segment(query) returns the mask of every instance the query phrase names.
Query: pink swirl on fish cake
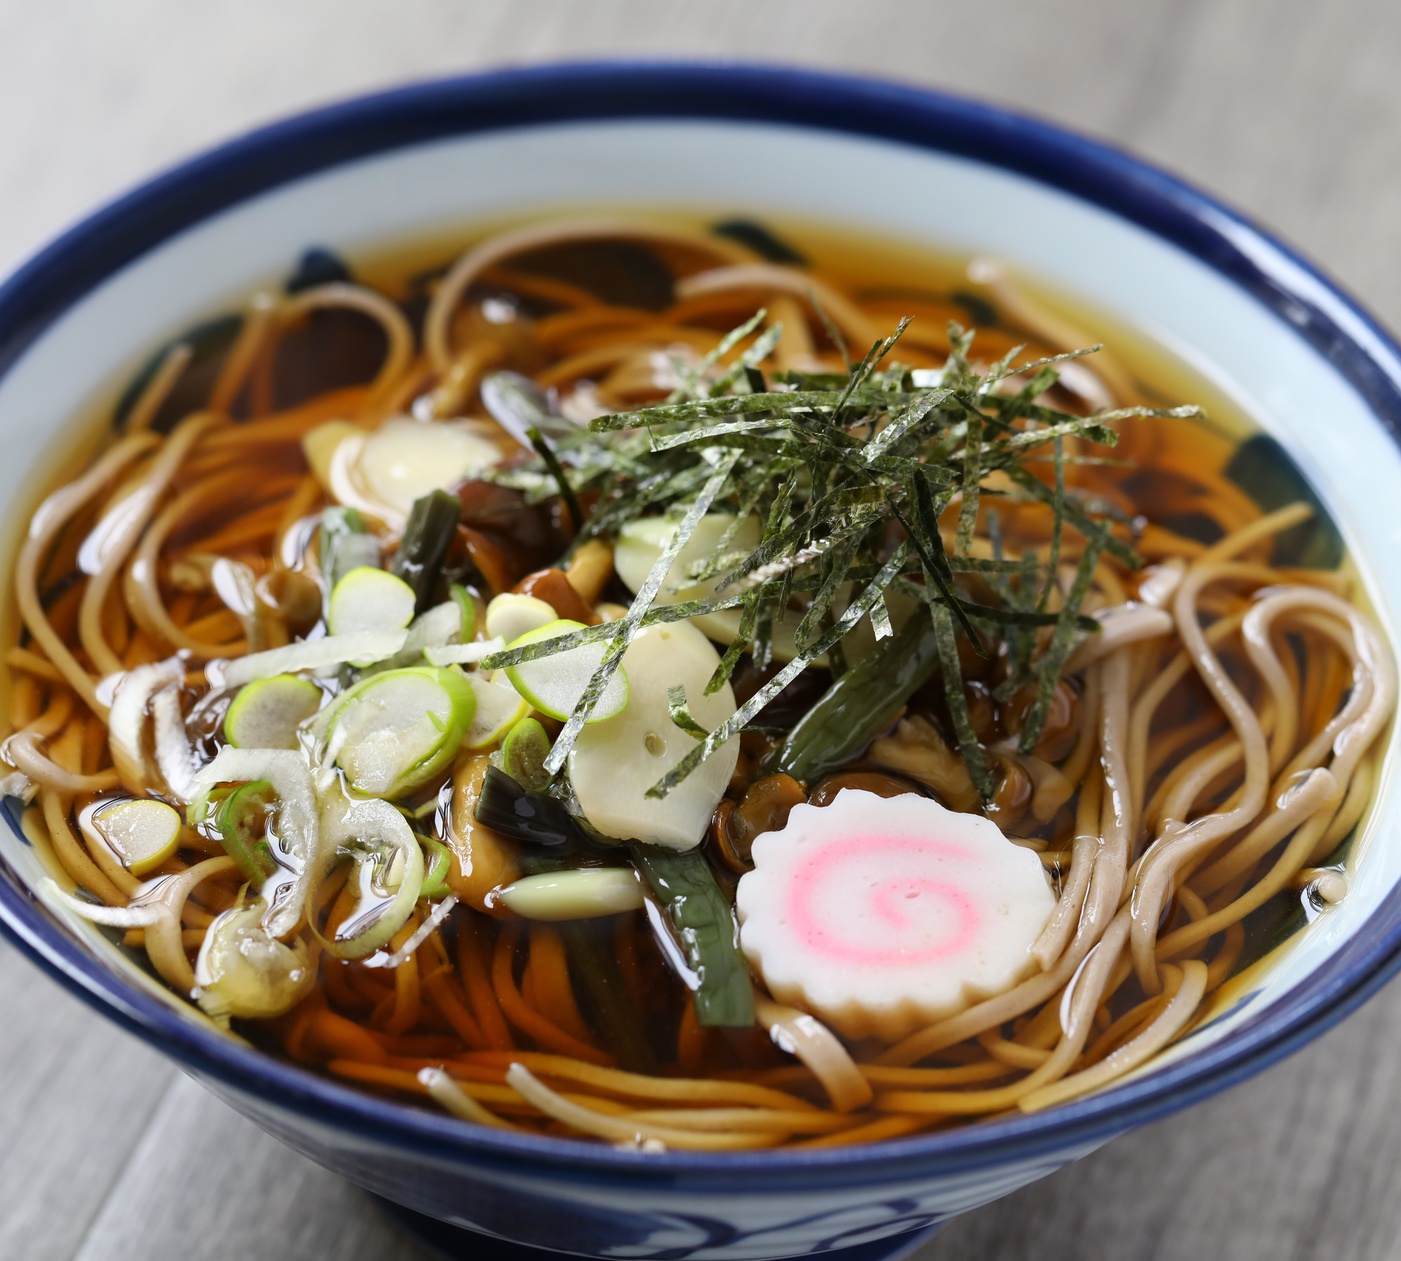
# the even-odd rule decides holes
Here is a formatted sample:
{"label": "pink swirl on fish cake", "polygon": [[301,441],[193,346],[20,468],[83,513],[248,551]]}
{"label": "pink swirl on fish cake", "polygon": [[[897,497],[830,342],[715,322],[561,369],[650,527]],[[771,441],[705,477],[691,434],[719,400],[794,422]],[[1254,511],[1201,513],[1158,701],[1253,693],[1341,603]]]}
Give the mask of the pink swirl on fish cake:
{"label": "pink swirl on fish cake", "polygon": [[[786,907],[790,928],[812,950],[838,963],[879,966],[915,965],[961,953],[976,941],[981,918],[974,899],[958,883],[926,874],[931,860],[937,865],[964,864],[975,858],[967,849],[954,844],[923,838],[858,836],[818,846],[793,870]],[[888,930],[889,938],[881,946],[849,941],[835,933],[819,906],[831,883],[842,879],[844,868],[856,867],[858,873],[847,872],[847,880],[869,885],[869,907],[875,914],[875,928]],[[912,860],[913,871],[872,887],[871,869],[892,857]],[[845,889],[826,894],[849,907],[852,893]],[[872,920],[865,916],[861,936],[869,939]],[[911,914],[914,908],[900,904],[918,902],[922,914]]]}

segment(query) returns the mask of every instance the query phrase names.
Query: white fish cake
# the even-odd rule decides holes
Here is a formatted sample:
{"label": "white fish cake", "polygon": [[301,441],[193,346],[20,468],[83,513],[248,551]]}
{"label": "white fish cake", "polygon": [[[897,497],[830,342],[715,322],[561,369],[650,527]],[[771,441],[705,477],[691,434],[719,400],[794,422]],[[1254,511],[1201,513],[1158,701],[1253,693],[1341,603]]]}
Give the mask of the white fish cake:
{"label": "white fish cake", "polygon": [[950,810],[916,793],[886,799],[863,790],[843,789],[827,807],[795,806],[784,828],[759,836],[752,845],[755,868],[740,879],[737,896],[742,949],[776,999],[811,1012],[851,1039],[874,1036],[891,1042],[1011,987],[1037,970],[1030,949],[1048,921],[1057,901],[1036,853],[1009,842],[991,820]]}

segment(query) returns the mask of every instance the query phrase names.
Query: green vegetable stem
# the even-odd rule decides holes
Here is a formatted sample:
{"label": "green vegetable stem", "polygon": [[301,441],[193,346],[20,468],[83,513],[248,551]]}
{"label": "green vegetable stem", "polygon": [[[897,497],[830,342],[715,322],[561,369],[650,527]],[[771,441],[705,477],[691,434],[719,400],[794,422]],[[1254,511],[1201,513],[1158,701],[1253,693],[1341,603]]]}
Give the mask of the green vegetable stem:
{"label": "green vegetable stem", "polygon": [[441,574],[443,563],[461,517],[461,503],[457,497],[445,491],[437,490],[415,501],[411,509],[398,552],[392,563],[391,572],[406,582],[416,593],[416,612],[421,613],[430,606],[434,589]]}
{"label": "green vegetable stem", "polygon": [[698,982],[694,997],[698,1022],[705,1027],[751,1027],[755,1020],[753,988],[749,969],[738,947],[738,926],[728,899],[719,887],[704,855],[698,850],[681,852],[634,842],[630,849],[634,865],[664,909]]}
{"label": "green vegetable stem", "polygon": [[895,635],[880,642],[874,651],[837,679],[789,733],[766,769],[770,772],[784,773],[808,784],[856,758],[870,742],[894,721],[905,702],[940,667],[939,638],[932,620],[918,612]]}

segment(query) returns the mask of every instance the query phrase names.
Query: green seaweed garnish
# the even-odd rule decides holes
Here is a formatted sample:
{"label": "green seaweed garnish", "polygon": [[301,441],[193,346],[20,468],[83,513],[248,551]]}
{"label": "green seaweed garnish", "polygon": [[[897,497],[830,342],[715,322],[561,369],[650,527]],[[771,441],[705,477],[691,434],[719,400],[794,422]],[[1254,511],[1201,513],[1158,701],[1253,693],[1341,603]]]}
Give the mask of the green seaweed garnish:
{"label": "green seaweed garnish", "polygon": [[[623,618],[538,644],[497,653],[482,664],[493,669],[594,641],[608,645],[600,665],[550,751],[545,769],[556,775],[632,638],[646,625],[727,609],[740,609],[740,627],[707,688],[720,688],[746,652],[762,669],[771,659],[774,628],[797,602],[796,654],[718,728],[708,732],[691,717],[685,695],[670,696],[672,717],[698,744],[649,791],[663,797],[723,743],[751,725],[789,682],[824,656],[835,677],[846,667],[842,641],[863,620],[887,643],[905,617],[930,618],[938,640],[938,667],[957,742],[979,792],[991,793],[991,777],[964,698],[956,636],[963,633],[976,653],[985,655],[984,631],[1008,641],[1012,671],[1006,688],[1035,684],[1035,699],[1021,734],[1024,749],[1036,744],[1060,671],[1079,637],[1097,625],[1080,611],[1101,555],[1136,566],[1131,522],[1066,486],[1066,465],[1088,458],[1067,449],[1067,439],[1112,448],[1118,438],[1112,423],[1140,415],[1197,415],[1197,409],[1126,408],[1086,417],[1057,410],[1045,401],[1061,363],[1093,351],[1078,351],[1018,365],[1019,346],[981,375],[969,363],[973,334],[951,324],[949,360],[939,373],[916,374],[888,359],[908,321],[874,344],[846,373],[767,372],[760,368],[779,338],[761,312],[721,340],[714,351],[678,371],[679,388],[662,404],[600,417],[588,429],[556,436],[541,457],[497,472],[495,478],[539,501],[554,495],[594,505],[579,537],[611,536],[627,521],[661,514],[679,525]],[[712,510],[736,514],[736,525],[687,579],[714,583],[714,594],[682,604],[655,604],[672,565],[703,516]],[[1041,506],[1050,518],[1048,556],[1005,556],[992,498]],[[1081,536],[1076,577],[1064,590],[1059,573],[1068,530]],[[762,520],[757,543],[735,547],[740,520]],[[1049,477],[1032,470],[1049,463]]]}

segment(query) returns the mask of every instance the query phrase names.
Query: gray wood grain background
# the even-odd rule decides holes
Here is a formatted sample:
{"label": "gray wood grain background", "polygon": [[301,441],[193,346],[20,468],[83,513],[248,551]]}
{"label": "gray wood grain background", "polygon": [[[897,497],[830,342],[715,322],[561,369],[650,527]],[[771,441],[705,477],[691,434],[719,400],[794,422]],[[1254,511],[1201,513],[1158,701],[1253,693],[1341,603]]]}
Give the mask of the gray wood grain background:
{"label": "gray wood grain background", "polygon": [[[1401,326],[1401,12],[1395,0],[876,0],[270,0],[0,0],[0,266],[8,266],[97,203],[188,153],[294,109],[419,76],[571,56],[668,54],[794,62],[874,72],[1002,100],[1131,147],[1201,183],[1275,228],[1336,274],[1393,327]],[[81,1007],[3,943],[0,947],[0,1261],[411,1260],[422,1255],[380,1218],[366,1197],[256,1131],[146,1048]],[[1034,1187],[957,1221],[920,1253],[920,1261],[1064,1259],[1339,1261],[1401,1257],[1401,995],[1395,985],[1310,1049],[1221,1098],[1135,1134]]]}

